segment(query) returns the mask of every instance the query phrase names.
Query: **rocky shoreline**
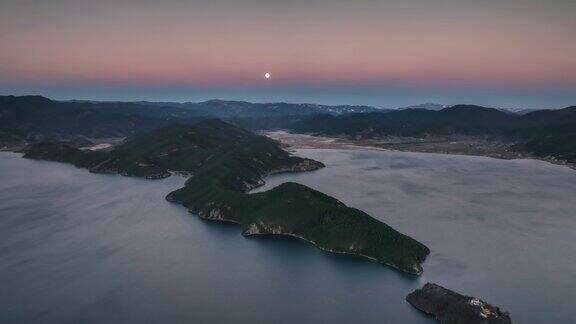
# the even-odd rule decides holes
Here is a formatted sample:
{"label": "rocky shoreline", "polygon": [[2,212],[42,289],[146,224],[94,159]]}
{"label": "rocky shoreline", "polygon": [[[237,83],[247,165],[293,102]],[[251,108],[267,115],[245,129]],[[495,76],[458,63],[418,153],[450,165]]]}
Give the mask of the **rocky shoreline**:
{"label": "rocky shoreline", "polygon": [[[318,243],[303,236],[288,232],[283,232],[282,227],[274,228],[266,227],[265,224],[251,224],[243,230],[242,235],[246,237],[257,236],[281,236],[293,238],[306,242],[324,252],[339,255],[344,255],[361,258],[387,266],[391,267],[400,271],[419,276],[423,274],[423,268],[416,266],[413,267],[411,273],[392,263],[379,261],[379,260],[371,256],[365,255],[354,251],[354,246],[350,247],[351,252],[338,251],[320,246]],[[235,223],[232,220],[231,223]],[[265,227],[265,230],[261,229]]]}

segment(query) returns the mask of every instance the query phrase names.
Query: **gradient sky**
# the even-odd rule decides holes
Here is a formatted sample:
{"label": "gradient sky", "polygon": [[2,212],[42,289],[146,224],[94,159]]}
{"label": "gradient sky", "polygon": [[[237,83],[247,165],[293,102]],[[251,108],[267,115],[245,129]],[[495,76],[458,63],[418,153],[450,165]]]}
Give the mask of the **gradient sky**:
{"label": "gradient sky", "polygon": [[[0,94],[42,94],[58,99],[156,100],[195,101],[215,98],[260,101],[277,101],[367,104],[392,107],[430,101],[448,104],[473,103],[497,106],[558,107],[576,104],[576,0],[357,0],[211,0],[207,1],[177,0],[1,0],[0,8]],[[263,73],[272,72],[272,79],[264,80]]]}

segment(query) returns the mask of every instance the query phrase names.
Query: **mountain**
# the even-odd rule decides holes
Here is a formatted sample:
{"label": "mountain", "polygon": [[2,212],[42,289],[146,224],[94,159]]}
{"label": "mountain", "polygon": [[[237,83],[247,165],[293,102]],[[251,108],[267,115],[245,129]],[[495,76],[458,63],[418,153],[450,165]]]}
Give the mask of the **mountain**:
{"label": "mountain", "polygon": [[169,111],[159,108],[140,108],[132,106],[122,107],[121,109],[111,108],[101,109],[91,104],[54,101],[40,96],[0,96],[0,144],[36,142],[49,139],[56,140],[75,138],[80,136],[96,138],[105,137],[123,137],[150,130],[173,122],[177,120],[185,120],[192,119],[191,115],[176,116]]}
{"label": "mountain", "polygon": [[556,110],[543,110],[531,112],[520,117],[522,127],[517,131],[526,141],[520,144],[521,148],[542,157],[550,157],[570,162],[576,162],[576,105],[562,109]]}
{"label": "mountain", "polygon": [[360,256],[412,274],[422,274],[421,264],[429,253],[429,249],[415,240],[402,234],[358,209],[351,208],[336,199],[300,184],[285,183],[266,192],[247,194],[248,191],[263,184],[263,177],[270,174],[284,172],[312,171],[323,167],[323,163],[293,156],[281,149],[280,144],[266,137],[260,136],[219,120],[210,119],[190,125],[172,125],[133,137],[109,152],[80,150],[61,143],[40,143],[29,148],[23,157],[66,162],[100,173],[113,173],[148,178],[160,178],[169,176],[172,171],[192,172],[193,176],[186,182],[185,187],[171,193],[166,197],[170,201],[184,205],[193,213],[207,220],[238,223],[242,228],[242,233],[247,236],[262,235],[276,235],[291,236],[307,241],[325,251]]}
{"label": "mountain", "polygon": [[62,143],[45,142],[34,145],[26,150],[25,157],[72,163],[77,166],[87,168],[96,173],[116,173],[128,176],[151,178],[162,178],[170,175],[170,171],[185,172],[195,172],[216,155],[232,154],[230,150],[235,149],[237,165],[247,164],[245,168],[247,172],[243,172],[238,185],[256,185],[260,180],[259,176],[277,168],[281,168],[285,165],[292,165],[294,161],[304,160],[292,157],[278,146],[276,142],[265,137],[258,136],[250,132],[219,120],[209,119],[190,125],[174,124],[132,137],[109,152],[95,151],[77,149]]}
{"label": "mountain", "polygon": [[108,108],[125,109],[130,106],[145,107],[176,108],[183,109],[196,116],[203,116],[215,118],[250,118],[267,117],[290,116],[301,116],[319,114],[324,114],[338,115],[348,113],[358,113],[380,111],[380,109],[368,106],[354,105],[337,105],[333,106],[327,105],[286,103],[282,102],[274,103],[253,103],[242,101],[237,101],[219,100],[218,99],[201,102],[186,102],[182,103],[172,102],[148,102],[144,101],[134,102],[96,102],[92,101],[84,102],[80,101],[80,103],[88,104],[100,108]]}
{"label": "mountain", "polygon": [[289,128],[295,132],[370,138],[389,135],[396,136],[414,136],[445,135],[495,135],[510,138],[519,144],[515,147],[519,150],[529,152],[541,157],[552,157],[570,162],[576,162],[576,106],[553,110],[542,110],[530,112],[522,115],[506,113],[498,109],[471,105],[457,105],[437,111],[433,111],[422,109],[409,109],[393,111],[385,113],[347,114],[341,116],[321,115],[312,116],[292,124]]}
{"label": "mountain", "polygon": [[453,134],[474,135],[493,135],[509,137],[518,142],[517,148],[544,157],[549,156],[569,161],[575,161],[574,147],[576,123],[576,107],[552,110],[540,110],[522,114],[513,114],[497,109],[471,105],[458,105],[438,110],[415,108],[396,110],[384,110],[363,106],[332,106],[305,104],[272,103],[264,104],[233,101],[212,100],[200,103],[180,103],[55,101],[39,96],[0,96],[0,147],[16,149],[31,143],[65,140],[78,143],[84,143],[93,138],[127,137],[146,132],[173,123],[188,124],[215,117],[224,117],[226,121],[250,130],[274,129],[290,129],[297,132],[315,133],[361,137],[375,137],[384,135],[407,136],[449,135]]}
{"label": "mountain", "polygon": [[508,114],[498,109],[471,105],[457,105],[437,111],[433,111],[421,109],[410,109],[393,111],[385,113],[346,114],[341,116],[319,115],[310,117],[294,124],[292,128],[295,131],[328,134],[344,134],[354,136],[360,135],[365,136],[391,135],[404,136],[416,136],[430,134],[442,135],[449,134],[464,134],[468,135],[481,134],[514,135],[534,135],[538,133],[554,133],[554,129],[560,127],[559,132],[565,133],[571,130],[571,126],[576,124],[576,107],[553,110],[540,110],[521,115]]}
{"label": "mountain", "polygon": [[338,116],[319,115],[311,117],[294,124],[292,128],[295,131],[328,134],[343,134],[351,136],[362,136],[367,137],[385,135],[408,136],[418,136],[428,134],[451,134],[455,133],[468,134],[479,134],[489,132],[497,132],[511,120],[511,116],[495,109],[469,105],[458,105],[437,111],[421,109],[409,109],[392,111],[384,113],[349,114]]}
{"label": "mountain", "polygon": [[189,123],[208,118],[224,118],[236,124],[253,129],[284,127],[307,116],[323,113],[335,115],[352,112],[360,112],[379,111],[375,108],[364,106],[331,106],[307,104],[267,103],[262,104],[237,101],[214,100],[198,103],[105,102],[91,101],[56,101],[40,96],[0,96],[0,147],[38,142],[44,140],[68,140],[80,137],[97,138],[124,137],[154,129],[172,123]]}
{"label": "mountain", "polygon": [[287,116],[310,115],[326,113],[324,114],[338,115],[346,113],[379,111],[379,109],[373,107],[367,106],[339,105],[335,106],[312,104],[274,103],[252,103],[241,101],[212,100],[198,103],[194,103],[170,104],[179,107],[188,109],[209,116],[221,118],[264,117]]}

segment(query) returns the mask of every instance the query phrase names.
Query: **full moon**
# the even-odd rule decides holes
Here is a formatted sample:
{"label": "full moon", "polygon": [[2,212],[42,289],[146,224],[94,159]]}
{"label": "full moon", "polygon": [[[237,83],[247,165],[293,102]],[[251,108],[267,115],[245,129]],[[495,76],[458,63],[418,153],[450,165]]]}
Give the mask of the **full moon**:
{"label": "full moon", "polygon": [[267,72],[267,73],[264,74],[264,76],[267,80],[268,79],[271,77],[271,74]]}

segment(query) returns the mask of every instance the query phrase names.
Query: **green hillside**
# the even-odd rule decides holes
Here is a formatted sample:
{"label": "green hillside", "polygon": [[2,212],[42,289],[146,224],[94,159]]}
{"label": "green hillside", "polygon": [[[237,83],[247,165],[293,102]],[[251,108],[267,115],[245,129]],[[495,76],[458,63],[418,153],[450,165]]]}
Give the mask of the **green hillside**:
{"label": "green hillside", "polygon": [[25,157],[67,162],[97,172],[112,173],[149,178],[159,178],[169,176],[171,171],[181,171],[194,173],[184,187],[169,194],[166,199],[184,205],[192,212],[206,219],[239,223],[245,235],[273,234],[297,237],[307,241],[325,251],[357,255],[414,274],[420,274],[422,270],[421,264],[429,253],[428,248],[359,210],[348,207],[341,202],[320,192],[296,183],[285,183],[266,192],[251,194],[247,191],[263,184],[263,177],[270,174],[284,172],[312,171],[324,166],[319,162],[292,156],[281,148],[277,142],[236,127],[219,120],[206,120],[193,125],[172,125],[130,139],[110,152],[86,151],[73,148],[64,144],[44,143],[33,146],[25,153]]}

